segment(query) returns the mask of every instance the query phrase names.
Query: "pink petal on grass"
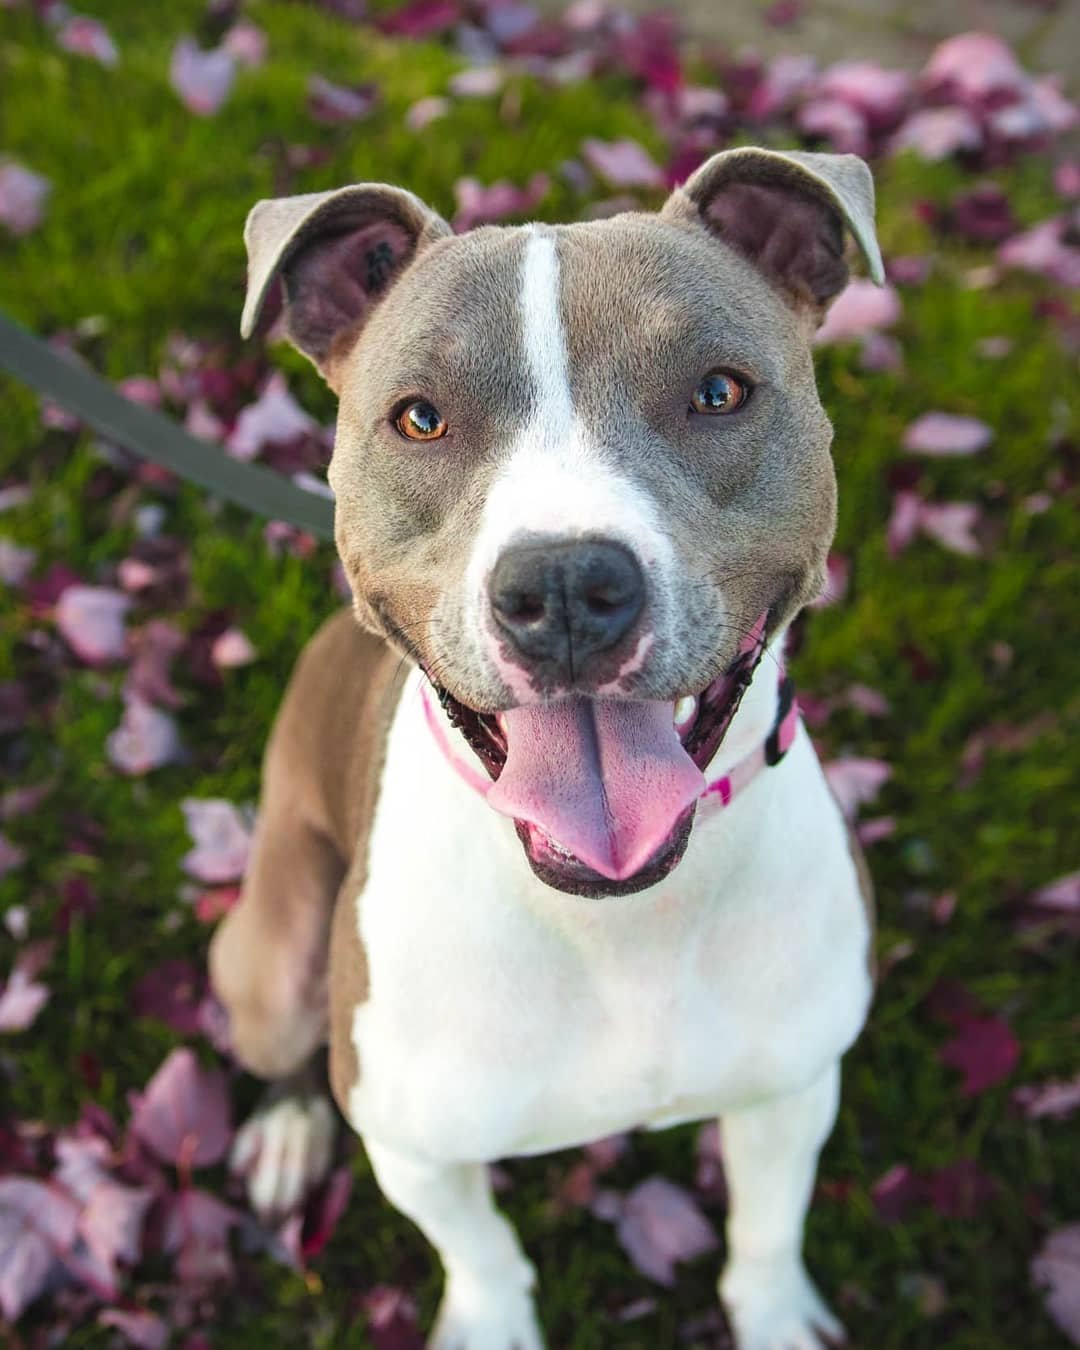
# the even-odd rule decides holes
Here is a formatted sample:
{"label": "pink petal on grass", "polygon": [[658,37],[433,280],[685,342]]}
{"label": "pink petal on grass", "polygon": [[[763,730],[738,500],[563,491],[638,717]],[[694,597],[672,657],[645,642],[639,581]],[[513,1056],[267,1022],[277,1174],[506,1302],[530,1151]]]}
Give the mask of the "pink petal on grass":
{"label": "pink petal on grass", "polygon": [[693,1259],[717,1248],[716,1234],[692,1195],[682,1188],[660,1177],[652,1177],[637,1185],[626,1197],[617,1224],[617,1237],[638,1270],[664,1286],[674,1285],[674,1263]]}
{"label": "pink petal on grass", "polygon": [[892,769],[885,761],[870,758],[846,757],[831,761],[823,767],[829,785],[847,820],[854,820],[860,806],[872,802],[877,796],[885,782],[891,777]]}
{"label": "pink petal on grass", "polygon": [[814,97],[799,108],[795,116],[796,125],[803,134],[825,140],[834,152],[866,155],[869,148],[869,131],[866,116],[860,109],[839,98]]}
{"label": "pink petal on grass", "polygon": [[32,1025],[50,997],[51,992],[47,986],[36,981],[21,963],[16,963],[6,984],[0,992],[0,1032],[7,1033],[24,1031]]}
{"label": "pink petal on grass", "polygon": [[37,227],[43,219],[45,203],[52,189],[51,183],[45,178],[10,160],[0,163],[0,223],[16,236],[25,235]]}
{"label": "pink petal on grass", "polygon": [[1070,912],[1080,912],[1080,871],[1063,876],[1036,891],[1031,898],[1032,903],[1042,907]]}
{"label": "pink petal on grass", "polygon": [[156,619],[130,634],[134,654],[125,686],[125,695],[137,695],[142,700],[172,709],[178,708],[183,698],[171,683],[170,670],[172,662],[187,643],[187,637],[178,627],[167,620]]}
{"label": "pink petal on grass", "polygon": [[242,876],[247,865],[251,839],[251,833],[241,814],[231,802],[223,799],[204,799],[186,798],[181,804],[189,832],[196,845],[182,860],[183,869],[198,881],[212,885],[228,883]]}
{"label": "pink petal on grass", "polygon": [[166,1322],[156,1314],[148,1311],[111,1309],[102,1311],[98,1316],[98,1324],[121,1332],[128,1344],[138,1350],[166,1350],[171,1333]]}
{"label": "pink petal on grass", "polygon": [[118,660],[124,655],[126,646],[124,616],[132,604],[130,597],[115,589],[77,584],[66,587],[55,605],[55,619],[62,636],[82,662],[95,665]]}
{"label": "pink petal on grass", "polygon": [[118,60],[118,52],[109,32],[102,23],[95,19],[79,15],[71,15],[57,31],[56,38],[58,45],[67,52],[94,58],[106,67],[115,66]]}
{"label": "pink petal on grass", "polygon": [[106,739],[106,754],[113,766],[129,776],[140,776],[178,760],[183,752],[179,731],[174,719],[167,713],[154,707],[136,694],[126,697],[124,713],[120,724]]}
{"label": "pink petal on grass", "polygon": [[1011,48],[1002,39],[991,33],[969,32],[951,37],[940,43],[930,55],[922,75],[923,82],[931,86],[946,85],[962,96],[978,101],[998,91],[1021,91],[1028,79]]}
{"label": "pink petal on grass", "polygon": [[927,161],[939,161],[961,150],[976,150],[982,145],[983,135],[978,121],[970,111],[961,107],[921,108],[906,119],[891,139],[889,146],[891,154],[910,148]]}
{"label": "pink petal on grass", "polygon": [[213,1165],[225,1156],[232,1134],[230,1104],[224,1075],[219,1069],[202,1069],[191,1049],[181,1048],[172,1052],[162,1064],[142,1094],[132,1094],[131,1130],[160,1161],[171,1164],[182,1170]]}
{"label": "pink petal on grass", "polygon": [[547,194],[551,182],[545,173],[535,173],[523,189],[503,179],[485,186],[474,178],[464,177],[457,180],[454,185],[457,209],[453,222],[454,229],[460,233],[480,224],[495,223],[511,216],[525,215],[531,212]]}
{"label": "pink petal on grass", "polygon": [[240,412],[235,425],[225,442],[228,452],[239,459],[247,461],[254,459],[265,446],[286,444],[317,431],[318,425],[312,417],[304,411],[288,391],[285,378],[280,372],[274,372],[267,381],[257,399]]}
{"label": "pink petal on grass", "polygon": [[993,438],[993,428],[978,419],[939,412],[928,412],[909,424],[903,435],[902,444],[905,450],[932,456],[960,456],[973,454],[985,448]]}
{"label": "pink petal on grass", "polygon": [[1030,1273],[1033,1284],[1043,1289],[1047,1311],[1064,1335],[1075,1345],[1080,1345],[1080,1223],[1074,1223],[1052,1231],[1030,1264]]}
{"label": "pink petal on grass", "polygon": [[1023,1085],[1013,1092],[1012,1099],[1024,1112],[1029,1119],[1064,1119],[1080,1109],[1080,1072],[1070,1080],[1053,1080],[1040,1084]]}
{"label": "pink petal on grass", "polygon": [[832,303],[814,337],[815,345],[846,341],[894,324],[901,317],[901,304],[896,290],[890,284],[880,288],[868,279],[854,278]]}
{"label": "pink petal on grass", "polygon": [[1001,1082],[1013,1072],[1020,1057],[1020,1045],[1008,1024],[1000,1016],[968,1017],[957,1023],[956,1036],[939,1050],[939,1060],[963,1073],[962,1095],[975,1095]]}
{"label": "pink petal on grass", "polygon": [[356,121],[369,115],[377,102],[377,91],[373,85],[365,84],[352,87],[334,84],[320,75],[316,74],[309,77],[307,88],[307,110],[315,120],[328,124]]}
{"label": "pink petal on grass", "polygon": [[919,524],[923,532],[950,551],[966,556],[977,556],[981,551],[980,545],[973,531],[979,522],[980,512],[977,504],[966,502],[944,503],[940,504],[925,502],[920,505]]}
{"label": "pink petal on grass", "polygon": [[1065,217],[1057,217],[1045,221],[1003,243],[998,250],[998,260],[1005,265],[1033,272],[1069,287],[1080,287],[1080,249],[1066,241],[1067,222]]}
{"label": "pink petal on grass", "polygon": [[607,142],[588,137],[582,144],[582,155],[591,168],[611,186],[620,188],[633,187],[657,187],[663,184],[663,172],[645,149],[636,141],[628,138]]}
{"label": "pink petal on grass", "polygon": [[232,56],[239,64],[253,69],[261,66],[265,62],[268,49],[268,41],[266,33],[256,25],[246,20],[240,20],[232,25],[222,38],[221,47]]}
{"label": "pink petal on grass", "polygon": [[169,79],[174,89],[191,112],[201,116],[212,115],[218,111],[230,92],[236,74],[236,62],[232,53],[223,48],[202,51],[191,38],[184,37],[175,44],[170,62]]}
{"label": "pink petal on grass", "polygon": [[886,68],[873,61],[844,61],[831,66],[823,72],[818,88],[820,94],[827,98],[839,100],[858,109],[876,123],[888,125],[898,120],[911,94],[912,78],[904,71]]}
{"label": "pink petal on grass", "polygon": [[231,1277],[233,1266],[228,1247],[228,1234],[239,1218],[238,1213],[208,1192],[186,1187],[176,1197],[167,1212],[162,1240],[166,1250],[177,1254],[177,1273],[182,1283],[199,1286]]}
{"label": "pink petal on grass", "polygon": [[236,628],[229,628],[219,635],[214,641],[211,648],[211,659],[219,669],[225,669],[246,666],[257,659],[258,653],[244,632]]}
{"label": "pink petal on grass", "polygon": [[13,844],[4,834],[0,832],[0,879],[24,863],[26,855],[24,850]]}
{"label": "pink petal on grass", "polygon": [[61,1252],[68,1250],[75,1242],[78,1211],[73,1201],[59,1189],[27,1177],[10,1176],[0,1179],[0,1311],[13,1323],[26,1307],[43,1291]]}

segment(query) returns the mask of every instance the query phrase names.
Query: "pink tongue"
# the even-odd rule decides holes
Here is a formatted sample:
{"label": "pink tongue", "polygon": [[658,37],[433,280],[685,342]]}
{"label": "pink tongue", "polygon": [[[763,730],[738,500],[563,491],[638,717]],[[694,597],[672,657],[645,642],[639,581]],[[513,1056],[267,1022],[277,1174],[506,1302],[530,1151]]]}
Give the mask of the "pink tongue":
{"label": "pink tongue", "polygon": [[674,727],[672,703],[577,699],[520,707],[502,714],[508,745],[506,764],[486,799],[498,812],[537,826],[591,869],[612,880],[622,880],[640,870],[665,840],[681,813],[705,788],[703,775],[683,748]]}

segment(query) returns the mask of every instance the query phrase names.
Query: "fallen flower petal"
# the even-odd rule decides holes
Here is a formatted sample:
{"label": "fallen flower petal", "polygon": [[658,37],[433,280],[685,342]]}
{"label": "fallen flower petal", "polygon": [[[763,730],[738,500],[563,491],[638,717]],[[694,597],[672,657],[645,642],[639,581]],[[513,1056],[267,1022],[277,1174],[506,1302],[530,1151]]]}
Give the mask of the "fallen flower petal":
{"label": "fallen flower petal", "polygon": [[169,1341],[171,1333],[165,1321],[154,1313],[143,1311],[129,1311],[118,1309],[109,1309],[101,1312],[98,1317],[99,1324],[120,1331],[130,1345],[139,1350],[163,1350]]}
{"label": "fallen flower petal", "polygon": [[283,374],[275,371],[267,381],[259,397],[240,412],[235,425],[226,442],[227,452],[242,460],[249,461],[255,458],[265,446],[287,444],[301,437],[314,433],[318,426],[314,419],[302,409],[289,392]]}
{"label": "fallen flower petal", "polygon": [[169,73],[170,82],[188,109],[200,116],[208,116],[217,112],[230,92],[236,74],[236,62],[232,53],[222,48],[206,51],[201,50],[191,38],[181,38],[173,49]]}
{"label": "fallen flower petal", "polygon": [[846,818],[853,821],[860,806],[874,800],[892,773],[891,767],[884,761],[870,758],[846,757],[831,761],[824,766],[825,775],[831,789]]}
{"label": "fallen flower petal", "polygon": [[951,37],[940,43],[930,55],[923,72],[923,82],[929,86],[947,85],[958,94],[978,100],[998,91],[1020,91],[1027,84],[1027,77],[1011,48],[997,35],[981,32],[968,32]]}
{"label": "fallen flower petal", "polygon": [[925,502],[919,508],[919,525],[923,532],[951,551],[966,556],[977,556],[982,550],[973,532],[980,519],[979,509],[974,503],[962,502],[938,504]]}
{"label": "fallen flower petal", "polygon": [[77,1209],[75,1203],[60,1190],[28,1177],[10,1176],[0,1179],[0,1310],[9,1321],[15,1321],[24,1309],[43,1291],[61,1252],[70,1248],[76,1239]]}
{"label": "fallen flower petal", "polygon": [[657,187],[663,184],[663,172],[645,149],[637,141],[627,138],[612,142],[604,142],[594,138],[587,138],[582,145],[582,156],[593,170],[613,187]]}
{"label": "fallen flower petal", "polygon": [[970,1017],[958,1024],[955,1037],[939,1050],[939,1058],[942,1062],[959,1070],[965,1076],[961,1090],[964,1096],[975,1095],[1001,1082],[1011,1074],[1019,1061],[1020,1045],[1008,1024],[1001,1017]]}
{"label": "fallen flower petal", "polygon": [[221,633],[214,641],[211,648],[211,658],[216,666],[221,669],[241,667],[249,664],[257,659],[257,652],[247,636],[240,629],[230,628]]}
{"label": "fallen flower petal", "polygon": [[932,456],[952,456],[971,455],[985,448],[993,438],[993,429],[978,419],[939,412],[927,412],[910,424],[903,433],[902,444],[905,450]]}
{"label": "fallen flower petal", "polygon": [[30,1028],[49,999],[51,992],[47,986],[36,981],[20,961],[13,968],[6,984],[0,992],[0,1033],[20,1032]]}
{"label": "fallen flower petal", "polygon": [[43,219],[45,203],[52,189],[49,180],[10,160],[0,164],[0,222],[13,234],[21,237],[37,227]]}
{"label": "fallen flower petal", "polygon": [[1036,891],[1031,897],[1032,903],[1042,907],[1072,912],[1080,912],[1080,870],[1062,877]]}
{"label": "fallen flower petal", "polygon": [[1005,242],[998,250],[997,259],[1005,265],[1037,273],[1068,287],[1080,287],[1080,249],[1066,242],[1066,221],[1064,217],[1056,217],[1041,223]]}
{"label": "fallen flower petal", "polygon": [[309,77],[307,88],[307,106],[309,114],[316,120],[328,124],[356,121],[370,114],[379,97],[375,85],[367,84],[350,87],[335,84],[316,74]]}
{"label": "fallen flower petal", "polygon": [[100,664],[121,659],[126,647],[124,616],[131,606],[131,599],[119,591],[109,588],[76,584],[67,587],[60,596],[55,606],[55,620],[61,635],[79,658],[87,664]]}
{"label": "fallen flower petal", "polygon": [[58,45],[67,52],[94,58],[107,67],[115,66],[118,60],[118,52],[109,32],[102,23],[95,19],[79,15],[70,15],[57,31],[56,37]]}
{"label": "fallen flower petal", "polygon": [[546,174],[537,172],[523,189],[503,179],[486,186],[471,177],[460,178],[454,185],[457,209],[453,222],[454,229],[460,233],[484,223],[495,223],[510,216],[525,214],[532,210],[547,194],[550,182]]}
{"label": "fallen flower petal", "polygon": [[922,108],[907,118],[891,139],[889,146],[891,154],[910,149],[929,161],[939,161],[961,150],[976,150],[982,145],[983,135],[978,121],[970,111],[961,107]]}
{"label": "fallen flower petal", "polygon": [[1057,1229],[1049,1235],[1031,1263],[1030,1272],[1032,1281],[1036,1286],[1044,1289],[1047,1311],[1060,1329],[1075,1345],[1080,1345],[1080,1222]]}
{"label": "fallen flower petal", "polygon": [[222,39],[221,47],[235,58],[238,63],[252,69],[260,67],[265,61],[268,49],[268,40],[265,32],[255,24],[245,20],[241,20],[231,26]]}
{"label": "fallen flower petal", "polygon": [[106,753],[109,760],[120,771],[131,776],[140,776],[178,760],[183,752],[176,721],[167,713],[154,707],[135,693],[126,698],[122,722],[106,739]]}
{"label": "fallen flower petal", "polygon": [[180,803],[195,846],[182,860],[183,869],[198,881],[211,885],[231,882],[242,876],[246,869],[252,833],[234,804],[223,799],[203,799],[187,798]]}
{"label": "fallen flower petal", "polygon": [[191,1049],[181,1048],[172,1052],[162,1064],[142,1094],[133,1094],[132,1131],[158,1159],[182,1170],[212,1165],[224,1158],[232,1135],[230,1104],[224,1076],[219,1069],[201,1069]]}
{"label": "fallen flower petal", "polygon": [[856,278],[849,282],[832,303],[814,337],[815,346],[845,341],[894,324],[901,317],[901,305],[897,291],[890,284],[880,288],[868,279]]}
{"label": "fallen flower petal", "polygon": [[0,832],[0,879],[16,868],[22,865],[25,860],[26,855],[24,851],[9,840],[4,834]]}
{"label": "fallen flower petal", "polygon": [[626,1196],[617,1225],[617,1236],[639,1271],[665,1286],[674,1285],[674,1263],[693,1259],[717,1248],[716,1234],[691,1193],[659,1176],[642,1181]]}
{"label": "fallen flower petal", "polygon": [[1032,1084],[1019,1087],[1012,1094],[1013,1101],[1021,1107],[1028,1119],[1065,1119],[1080,1108],[1080,1072],[1070,1080],[1050,1081],[1038,1085]]}

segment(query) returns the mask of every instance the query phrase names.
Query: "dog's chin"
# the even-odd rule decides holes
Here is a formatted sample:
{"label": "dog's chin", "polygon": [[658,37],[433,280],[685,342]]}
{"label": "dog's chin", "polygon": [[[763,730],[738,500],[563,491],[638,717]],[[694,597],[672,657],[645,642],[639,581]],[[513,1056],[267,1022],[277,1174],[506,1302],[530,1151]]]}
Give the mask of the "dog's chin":
{"label": "dog's chin", "polygon": [[690,840],[696,806],[692,804],[679,818],[665,840],[645,865],[631,876],[620,880],[612,880],[591,869],[533,824],[515,819],[515,828],[532,871],[544,884],[568,894],[589,899],[603,899],[629,896],[653,886],[671,874],[681,861]]}

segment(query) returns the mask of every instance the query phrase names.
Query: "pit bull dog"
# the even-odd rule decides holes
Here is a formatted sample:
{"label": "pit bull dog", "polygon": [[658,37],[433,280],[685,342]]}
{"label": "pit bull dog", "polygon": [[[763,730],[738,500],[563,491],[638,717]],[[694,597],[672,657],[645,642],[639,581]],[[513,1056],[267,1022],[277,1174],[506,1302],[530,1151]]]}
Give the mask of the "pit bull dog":
{"label": "pit bull dog", "polygon": [[730,1207],[721,1295],[741,1350],[810,1350],[843,1335],[802,1265],[802,1231],[820,1149],[836,1118],[840,1058],[861,1029],[872,993],[870,883],[799,717],[782,665],[785,629],[822,588],[836,514],[830,426],[816,393],[810,343],[826,306],[846,282],[845,227],[880,283],[870,171],[855,157],[739,148],[711,157],[655,214],[629,213],[590,223],[479,228],[461,237],[411,192],[375,183],[256,204],[248,219],[249,289],[241,331],[250,334],[275,276],[284,282],[286,332],[339,396],[340,410],[330,478],[336,501],[336,540],[355,604],[323,627],[303,652],[269,740],[253,857],[240,901],[214,936],[210,966],[240,1061],[277,1086],[239,1137],[236,1159],[261,1210],[283,1211],[327,1168],[334,1113],[314,1071],[328,1042],[331,1092],[361,1137],[381,1189],[436,1247],[447,1281],[431,1344],[441,1350],[534,1350],[543,1343],[531,1296],[536,1274],[490,1194],[488,1161],[564,1148],[636,1126],[658,1128],[720,1116]]}

